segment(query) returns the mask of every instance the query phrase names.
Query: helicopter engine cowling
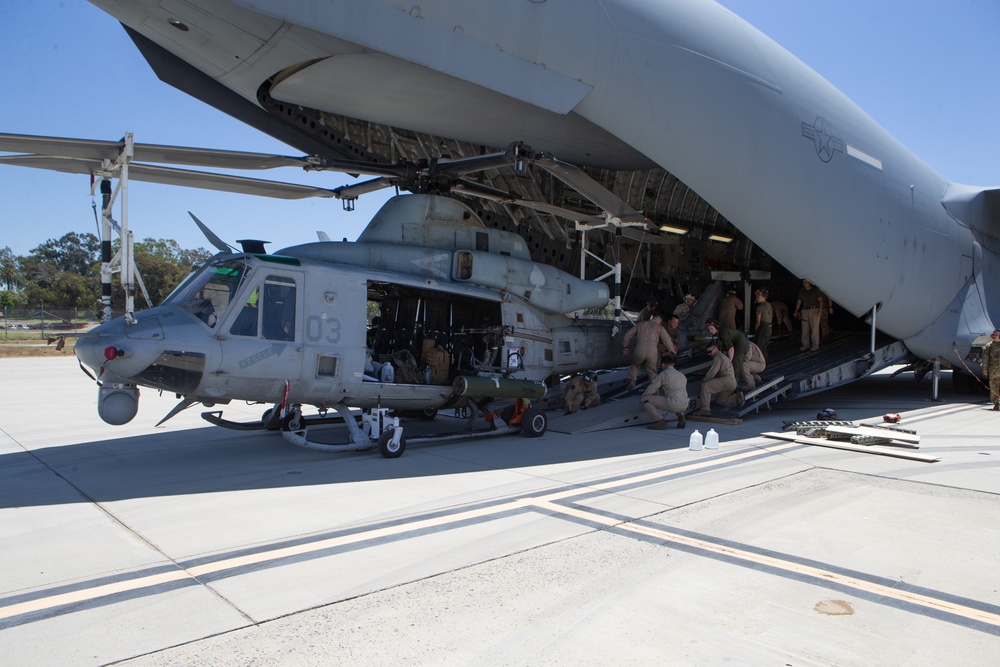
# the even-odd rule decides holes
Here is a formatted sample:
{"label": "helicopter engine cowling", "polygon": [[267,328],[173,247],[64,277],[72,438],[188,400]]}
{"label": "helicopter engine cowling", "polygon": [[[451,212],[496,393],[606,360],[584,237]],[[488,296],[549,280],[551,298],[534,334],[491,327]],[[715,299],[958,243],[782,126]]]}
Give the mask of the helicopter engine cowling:
{"label": "helicopter engine cowling", "polygon": [[609,288],[602,282],[579,279],[552,266],[522,259],[483,252],[462,250],[454,254],[453,276],[455,280],[506,291],[522,298],[545,312],[561,314],[587,308],[604,308],[609,302]]}

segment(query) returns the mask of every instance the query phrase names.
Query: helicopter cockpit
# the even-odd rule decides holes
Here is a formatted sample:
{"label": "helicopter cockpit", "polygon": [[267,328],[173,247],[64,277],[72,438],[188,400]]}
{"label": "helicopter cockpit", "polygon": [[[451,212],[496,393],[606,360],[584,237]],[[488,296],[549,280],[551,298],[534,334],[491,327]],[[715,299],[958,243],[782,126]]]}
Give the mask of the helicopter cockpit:
{"label": "helicopter cockpit", "polygon": [[245,278],[249,275],[249,266],[244,257],[234,259],[221,259],[209,262],[193,273],[165,299],[162,305],[180,306],[200,319],[207,325],[214,328],[222,314],[228,309],[234,296]]}

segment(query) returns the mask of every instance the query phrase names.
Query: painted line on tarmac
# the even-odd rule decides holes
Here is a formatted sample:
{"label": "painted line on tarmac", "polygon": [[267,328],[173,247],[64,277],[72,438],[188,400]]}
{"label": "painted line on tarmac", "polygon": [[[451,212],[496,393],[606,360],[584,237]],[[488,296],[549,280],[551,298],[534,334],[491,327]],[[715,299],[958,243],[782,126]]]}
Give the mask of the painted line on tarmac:
{"label": "painted line on tarmac", "polygon": [[865,573],[851,571],[785,554],[669,528],[631,521],[621,522],[614,518],[575,507],[569,507],[539,499],[535,504],[552,512],[571,516],[588,525],[601,524],[606,528],[651,538],[670,544],[689,552],[712,556],[737,565],[770,571],[779,575],[859,594],[869,600],[945,620],[1000,636],[1000,607],[924,588],[912,586]]}
{"label": "painted line on tarmac", "polygon": [[715,558],[719,560],[850,593],[876,603],[935,618],[995,635],[1000,635],[1000,606],[872,574],[849,569],[814,560],[752,546],[680,529],[654,525],[648,522],[627,522],[623,527],[636,533],[667,542],[682,550]]}
{"label": "painted line on tarmac", "polygon": [[578,485],[537,496],[487,503],[460,512],[446,511],[430,513],[419,519],[405,518],[360,530],[354,528],[329,534],[325,537],[303,539],[212,557],[177,563],[177,569],[164,570],[162,565],[118,578],[107,578],[7,597],[0,600],[0,629],[20,624],[17,619],[22,616],[25,623],[56,615],[108,604],[185,586],[206,584],[216,580],[239,575],[250,569],[302,561],[306,557],[322,557],[351,546],[361,548],[394,539],[403,539],[440,530],[507,516],[513,511],[532,511],[540,500],[553,501],[599,492],[611,492],[628,487],[658,482],[692,473],[740,463],[753,458],[767,458],[780,451],[800,447],[793,442],[770,450],[750,449],[717,455],[687,464],[667,464],[647,473],[618,475],[593,484]]}
{"label": "painted line on tarmac", "polygon": [[0,628],[102,605],[187,585],[204,585],[210,580],[231,577],[265,566],[279,566],[310,557],[326,557],[350,547],[359,548],[481,522],[528,511],[583,524],[594,529],[646,539],[737,565],[852,593],[869,600],[1000,636],[1000,607],[823,563],[730,541],[583,508],[571,501],[600,492],[612,493],[640,485],[658,483],[682,475],[803,447],[795,443],[767,447],[766,453],[755,447],[682,465],[674,464],[636,475],[624,474],[593,483],[487,504],[456,512],[440,512],[415,520],[404,519],[358,531],[340,533],[323,538],[299,541],[205,561],[180,563],[177,570],[149,574],[58,593],[41,591],[32,599],[16,596],[0,601]]}

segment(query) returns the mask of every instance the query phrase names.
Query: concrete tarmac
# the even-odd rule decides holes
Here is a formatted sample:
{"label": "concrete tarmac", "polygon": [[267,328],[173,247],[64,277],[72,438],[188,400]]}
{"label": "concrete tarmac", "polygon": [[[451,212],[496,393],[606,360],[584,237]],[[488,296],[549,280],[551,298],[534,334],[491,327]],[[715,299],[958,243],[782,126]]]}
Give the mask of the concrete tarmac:
{"label": "concrete tarmac", "polygon": [[[1000,416],[982,400],[952,395],[948,373],[942,374],[941,402],[930,402],[931,382],[882,375],[748,417],[739,427],[690,422],[684,430],[651,431],[640,426],[574,436],[550,431],[537,440],[519,436],[411,446],[400,459],[384,460],[376,451],[329,455],[296,448],[276,433],[231,431],[207,425],[195,407],[154,429],[177,399],[143,389],[138,417],[125,427],[107,426],[96,415],[97,386],[67,359],[0,359],[0,654],[7,665],[606,665],[610,664],[775,665],[995,665],[1000,659]],[[779,441],[759,435],[828,407],[854,422],[876,422],[892,411],[921,436],[919,452],[942,457],[926,463]],[[688,451],[688,434],[712,427],[721,435],[719,450]],[[264,406],[225,406],[228,419],[257,419]],[[463,422],[444,415],[414,428],[460,429]]]}

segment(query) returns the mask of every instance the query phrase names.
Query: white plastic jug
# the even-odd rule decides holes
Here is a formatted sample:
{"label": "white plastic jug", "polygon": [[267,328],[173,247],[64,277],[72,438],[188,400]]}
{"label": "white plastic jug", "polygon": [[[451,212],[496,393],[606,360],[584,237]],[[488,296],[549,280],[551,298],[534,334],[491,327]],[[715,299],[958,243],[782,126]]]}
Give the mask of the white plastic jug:
{"label": "white plastic jug", "polygon": [[714,429],[710,429],[705,436],[704,445],[705,449],[718,449],[719,445],[719,437],[717,433]]}
{"label": "white plastic jug", "polygon": [[689,438],[689,450],[694,451],[698,451],[702,450],[703,444],[703,438],[701,433],[696,429],[691,434]]}
{"label": "white plastic jug", "polygon": [[386,383],[394,383],[394,368],[390,363],[386,363],[381,370],[381,374],[380,378],[381,382]]}

